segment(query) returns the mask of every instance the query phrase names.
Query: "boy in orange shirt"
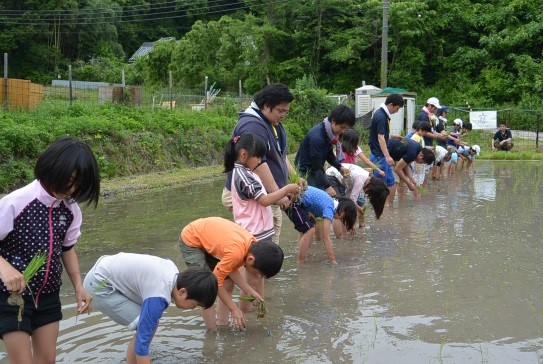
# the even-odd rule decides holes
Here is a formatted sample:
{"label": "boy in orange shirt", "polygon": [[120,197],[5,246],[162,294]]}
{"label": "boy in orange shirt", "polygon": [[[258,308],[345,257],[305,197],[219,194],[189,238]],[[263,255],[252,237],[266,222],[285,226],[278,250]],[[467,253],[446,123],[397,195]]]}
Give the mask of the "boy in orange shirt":
{"label": "boy in orange shirt", "polygon": [[[202,311],[204,321],[208,330],[217,331],[217,325],[228,325],[228,312],[230,312],[233,327],[240,330],[245,328],[246,320],[241,310],[232,300],[232,294],[235,284],[244,292],[256,298],[253,304],[263,301],[263,287],[258,286],[259,293],[249,285],[248,281],[256,281],[262,276],[268,278],[275,276],[280,270],[284,259],[284,254],[279,245],[267,241],[258,242],[256,238],[239,225],[229,220],[218,217],[210,217],[196,220],[190,223],[182,230],[179,245],[187,267],[208,267],[217,277],[219,287],[218,292],[219,301],[217,307],[217,314],[214,307],[209,308]],[[241,266],[245,268],[246,279],[239,270]]]}

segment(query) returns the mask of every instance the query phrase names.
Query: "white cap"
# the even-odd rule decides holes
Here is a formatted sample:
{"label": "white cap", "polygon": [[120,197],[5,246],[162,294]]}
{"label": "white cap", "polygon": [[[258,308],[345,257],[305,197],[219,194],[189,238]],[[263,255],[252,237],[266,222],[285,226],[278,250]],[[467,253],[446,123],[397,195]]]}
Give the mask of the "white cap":
{"label": "white cap", "polygon": [[479,146],[477,145],[473,145],[472,148],[476,153],[478,155],[479,155],[481,150]]}
{"label": "white cap", "polygon": [[460,126],[461,128],[463,125],[463,121],[461,119],[457,118],[458,119],[454,119],[453,123]]}
{"label": "white cap", "polygon": [[427,100],[427,104],[433,105],[437,108],[440,109],[441,107],[439,100],[435,97],[432,97]]}

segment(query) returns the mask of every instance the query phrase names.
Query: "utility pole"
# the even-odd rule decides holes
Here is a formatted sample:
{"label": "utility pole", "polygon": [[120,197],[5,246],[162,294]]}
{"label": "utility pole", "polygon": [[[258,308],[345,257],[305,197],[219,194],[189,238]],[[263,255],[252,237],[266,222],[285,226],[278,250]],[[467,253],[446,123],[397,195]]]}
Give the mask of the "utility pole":
{"label": "utility pole", "polygon": [[387,87],[388,60],[388,16],[389,0],[383,0],[383,12],[382,35],[382,42],[381,65],[381,90]]}

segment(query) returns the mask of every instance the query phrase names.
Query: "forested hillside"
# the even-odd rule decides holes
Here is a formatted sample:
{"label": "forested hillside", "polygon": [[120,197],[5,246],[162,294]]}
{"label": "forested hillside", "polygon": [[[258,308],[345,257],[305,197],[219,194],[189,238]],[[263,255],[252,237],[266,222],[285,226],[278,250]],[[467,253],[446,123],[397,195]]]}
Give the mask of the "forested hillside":
{"label": "forested hillside", "polygon": [[[125,68],[128,83],[158,88],[168,84],[168,71],[172,71],[177,87],[201,89],[205,75],[222,90],[236,92],[240,78],[247,93],[252,93],[268,82],[282,82],[292,85],[298,80],[311,77],[318,86],[331,92],[347,93],[363,83],[380,85],[381,38],[383,1],[379,0],[147,0],[5,0],[0,3],[0,52],[9,54],[9,76],[49,84],[53,78],[66,78],[69,63],[73,66],[74,79],[96,81],[120,82],[120,69]],[[541,93],[543,85],[543,3],[539,0],[389,0],[388,85],[418,92],[422,96],[433,94],[451,104],[461,104],[468,100],[473,107],[511,104],[526,108],[541,108]],[[156,42],[153,52],[130,65],[127,61],[143,42],[154,42],[162,37],[174,37],[173,41]]]}

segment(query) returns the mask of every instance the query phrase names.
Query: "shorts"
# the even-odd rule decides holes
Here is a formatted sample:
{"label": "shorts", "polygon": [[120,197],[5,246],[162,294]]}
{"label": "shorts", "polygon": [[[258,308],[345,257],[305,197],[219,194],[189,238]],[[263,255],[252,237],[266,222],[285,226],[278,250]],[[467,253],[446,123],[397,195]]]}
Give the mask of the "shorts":
{"label": "shorts", "polygon": [[328,182],[330,185],[335,191],[338,196],[344,196],[346,192],[346,188],[335,176],[327,175],[326,177]]}
{"label": "shorts", "polygon": [[231,191],[224,187],[222,193],[221,200],[222,204],[227,210],[232,211],[233,207]]}
{"label": "shorts", "polygon": [[370,161],[379,167],[385,173],[385,177],[381,177],[377,171],[374,171],[373,174],[376,177],[384,179],[386,183],[387,187],[394,187],[396,182],[393,169],[386,161],[386,158],[383,156],[377,157],[370,153]]}
{"label": "shorts", "polygon": [[203,250],[199,248],[190,247],[181,239],[179,239],[179,247],[180,249],[187,267],[192,267],[207,268],[212,272],[215,268],[215,267],[220,260],[214,257]]}
{"label": "shorts", "polygon": [[290,220],[293,222],[295,230],[303,234],[315,226],[315,224],[310,217],[307,211],[301,206],[299,202],[293,202],[287,210],[285,211]]}
{"label": "shorts", "polygon": [[19,307],[8,304],[7,302],[10,292],[0,292],[0,337],[7,333],[19,331],[22,331],[32,335],[33,331],[43,326],[62,320],[61,304],[59,291],[50,293],[44,294],[40,294],[38,302],[38,308],[35,307],[33,299],[31,295],[23,295],[24,303],[24,307],[22,317],[22,321],[19,323],[17,319]]}
{"label": "shorts", "polygon": [[110,283],[104,284],[96,278],[94,272],[94,267],[86,275],[83,282],[83,286],[87,292],[93,296],[93,309],[101,312],[110,318],[115,322],[122,325],[127,326],[133,323],[137,326],[137,321],[138,321],[141,309],[141,305],[130,299],[115,288]]}

